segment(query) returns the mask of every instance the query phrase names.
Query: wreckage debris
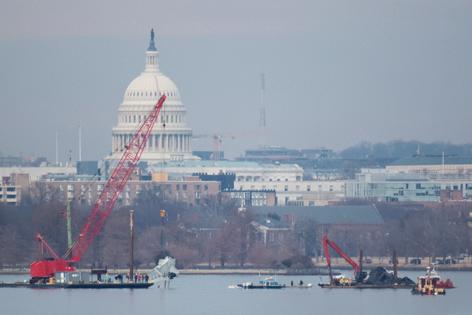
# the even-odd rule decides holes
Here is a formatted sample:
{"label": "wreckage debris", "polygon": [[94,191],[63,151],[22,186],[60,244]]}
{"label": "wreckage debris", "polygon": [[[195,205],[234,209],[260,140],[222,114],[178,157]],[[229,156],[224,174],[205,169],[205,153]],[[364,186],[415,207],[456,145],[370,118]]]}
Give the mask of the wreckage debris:
{"label": "wreckage debris", "polygon": [[389,272],[385,268],[381,267],[377,267],[372,269],[364,283],[372,285],[379,285],[383,286],[388,285],[395,285],[412,286],[416,285],[414,281],[407,277],[400,278],[400,277],[396,278],[393,273]]}

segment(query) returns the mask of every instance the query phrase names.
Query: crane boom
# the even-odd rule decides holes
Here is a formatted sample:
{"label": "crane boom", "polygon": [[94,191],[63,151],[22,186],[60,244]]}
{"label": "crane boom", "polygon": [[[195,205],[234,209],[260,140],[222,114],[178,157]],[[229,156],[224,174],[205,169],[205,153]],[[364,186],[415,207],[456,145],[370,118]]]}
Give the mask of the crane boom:
{"label": "crane boom", "polygon": [[326,258],[327,264],[329,270],[329,274],[331,283],[333,283],[333,278],[331,268],[331,258],[329,250],[329,246],[330,247],[337,253],[353,267],[356,278],[361,273],[361,269],[359,265],[351,258],[345,253],[344,253],[338,245],[333,241],[329,239],[328,238],[327,234],[324,234],[322,240],[323,250]]}
{"label": "crane boom", "polygon": [[95,204],[84,225],[80,232],[78,240],[74,244],[71,249],[71,261],[79,261],[96,236],[101,230],[105,221],[111,212],[118,197],[124,188],[133,170],[137,164],[146,145],[150,134],[154,125],[157,120],[158,116],[166,97],[163,95],[157,103],[153,111],[148,116],[142,124],[129,143],[125,148],[125,151],[117,166],[106,183],[103,190]]}
{"label": "crane boom", "polygon": [[[101,231],[106,220],[110,214],[115,204],[117,199],[124,188],[140,158],[148,140],[153,127],[158,118],[161,109],[167,96],[163,95],[158,101],[132,138],[128,145],[126,145],[122,157],[106,183],[99,197],[95,203],[83,226],[77,239],[61,259],[57,255],[51,260],[44,260],[36,261],[31,264],[30,272],[32,279],[45,278],[49,277],[56,272],[69,271],[75,270],[71,264],[72,263],[78,262],[96,237]],[[37,238],[50,252],[54,252],[43,238],[38,234]]]}

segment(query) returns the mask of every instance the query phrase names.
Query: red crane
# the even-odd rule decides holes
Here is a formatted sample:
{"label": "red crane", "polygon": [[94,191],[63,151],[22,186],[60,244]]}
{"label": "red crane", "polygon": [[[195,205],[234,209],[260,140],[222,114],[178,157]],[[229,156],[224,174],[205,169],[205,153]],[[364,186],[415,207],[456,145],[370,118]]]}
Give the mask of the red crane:
{"label": "red crane", "polygon": [[351,258],[345,253],[344,253],[338,245],[333,241],[328,239],[328,235],[324,233],[322,241],[324,254],[326,258],[331,283],[333,283],[333,279],[331,267],[331,255],[330,257],[329,247],[330,247],[347,262],[351,265],[354,270],[355,276],[357,280],[362,273],[361,267]]}
{"label": "red crane", "polygon": [[52,277],[57,272],[67,272],[75,270],[73,263],[79,262],[81,258],[103,227],[113,208],[117,199],[124,188],[134,169],[137,164],[148,141],[149,136],[163,106],[166,97],[164,94],[158,101],[132,138],[128,145],[126,145],[122,156],[116,167],[107,181],[99,197],[95,203],[82,228],[78,237],[71,247],[66,252],[63,257],[59,257],[39,233],[36,237],[42,251],[46,250],[52,257],[51,258],[35,261],[31,264],[30,269],[31,281],[32,283]]}

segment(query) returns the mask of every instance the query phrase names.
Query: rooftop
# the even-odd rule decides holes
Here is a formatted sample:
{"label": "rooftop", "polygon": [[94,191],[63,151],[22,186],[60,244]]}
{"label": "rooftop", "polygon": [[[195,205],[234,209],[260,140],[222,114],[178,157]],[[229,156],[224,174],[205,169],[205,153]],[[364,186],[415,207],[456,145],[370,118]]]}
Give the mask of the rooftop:
{"label": "rooftop", "polygon": [[[389,165],[395,166],[408,165],[443,165],[443,157],[440,155],[432,155],[430,156],[426,155],[424,156],[417,156],[402,158],[391,163]],[[444,158],[444,165],[457,165],[472,164],[472,157],[447,156],[447,154]]]}
{"label": "rooftop", "polygon": [[255,215],[267,216],[269,214],[276,214],[281,217],[285,215],[294,215],[295,217],[311,219],[320,224],[355,225],[366,225],[383,224],[384,221],[378,210],[372,205],[342,205],[338,206],[306,207],[289,206],[279,207],[271,207],[267,206],[261,207],[256,207],[250,208]]}
{"label": "rooftop", "polygon": [[255,168],[278,169],[302,169],[296,164],[264,164],[255,162],[245,161],[231,161],[225,160],[221,161],[201,160],[186,160],[184,161],[170,161],[157,163],[152,165],[153,169],[162,168]]}

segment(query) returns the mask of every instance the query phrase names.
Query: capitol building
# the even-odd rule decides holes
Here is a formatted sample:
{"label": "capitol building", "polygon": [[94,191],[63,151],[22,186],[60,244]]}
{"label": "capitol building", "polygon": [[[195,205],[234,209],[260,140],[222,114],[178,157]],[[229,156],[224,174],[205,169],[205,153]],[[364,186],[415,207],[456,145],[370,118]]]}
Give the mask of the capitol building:
{"label": "capitol building", "polygon": [[194,173],[204,173],[208,174],[235,173],[238,181],[248,181],[252,182],[261,180],[286,181],[301,180],[303,171],[298,165],[266,165],[252,162],[236,161],[205,161],[192,154],[192,129],[186,124],[186,109],[182,103],[179,91],[174,82],[160,71],[158,59],[159,55],[153,29],[151,35],[149,45],[145,54],[145,70],[129,84],[124,94],[123,100],[118,110],[118,123],[112,130],[112,154],[105,160],[117,161],[121,159],[125,147],[130,141],[133,135],[162,95],[166,95],[166,100],[141,157],[141,161],[147,162],[150,173],[164,172],[170,174],[190,175]]}
{"label": "capitol building", "polygon": [[276,191],[280,205],[301,204],[310,205],[338,198],[339,193],[344,188],[341,182],[323,183],[303,181],[303,168],[296,164],[266,164],[257,162],[222,160],[224,161],[203,160],[192,154],[192,130],[186,123],[186,109],[182,103],[179,91],[174,82],[160,71],[159,62],[159,54],[152,29],[148,48],[145,53],[145,64],[144,71],[129,84],[124,93],[123,100],[118,109],[118,120],[116,126],[112,130],[112,153],[104,159],[113,163],[121,159],[125,147],[158,100],[164,94],[167,98],[141,157],[141,161],[146,162],[147,166],[145,173],[150,174],[153,181],[190,178],[196,174],[216,175],[225,174],[234,174],[234,188],[240,192],[249,191]]}
{"label": "capitol building", "polygon": [[126,144],[130,141],[133,135],[161,96],[165,94],[167,98],[161,111],[160,116],[154,127],[141,158],[151,164],[164,161],[177,161],[198,160],[199,158],[192,155],[191,143],[192,131],[186,124],[186,109],[182,103],[179,91],[174,82],[160,71],[159,64],[159,54],[154,37],[154,31],[152,30],[148,49],[145,53],[145,70],[129,84],[124,94],[123,100],[118,110],[118,121],[112,132],[112,153],[108,160],[119,160]]}
{"label": "capitol building", "polygon": [[[152,185],[165,185],[166,192],[174,199],[194,204],[209,196],[218,197],[220,192],[241,200],[241,205],[246,205],[247,200],[257,199],[257,205],[264,205],[262,196],[268,200],[276,192],[275,203],[280,206],[291,205],[323,205],[342,198],[344,193],[344,181],[324,181],[304,180],[304,169],[297,164],[279,163],[264,163],[256,161],[214,160],[204,160],[192,154],[192,130],[186,123],[186,109],[182,103],[179,91],[174,82],[160,71],[159,62],[159,54],[152,30],[149,45],[145,53],[145,70],[129,84],[124,93],[122,102],[119,106],[117,123],[112,129],[112,152],[101,161],[78,161],[76,167],[68,164],[64,167],[58,165],[52,166],[26,167],[18,166],[0,167],[0,174],[3,180],[0,186],[0,202],[15,204],[21,200],[21,190],[29,187],[29,183],[46,185],[50,191],[60,191],[64,200],[72,195],[78,200],[91,203],[101,194],[106,175],[122,157],[125,147],[163,94],[167,97],[141,157],[142,167],[133,179],[129,181],[118,200],[128,205],[143,188]],[[233,181],[231,187],[223,188],[222,176]]]}

